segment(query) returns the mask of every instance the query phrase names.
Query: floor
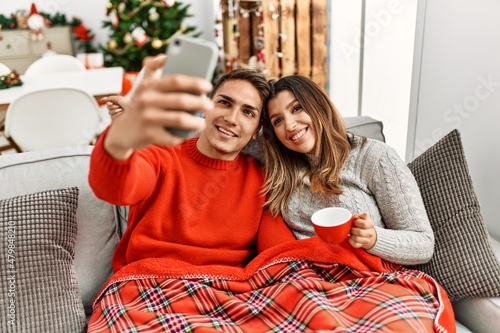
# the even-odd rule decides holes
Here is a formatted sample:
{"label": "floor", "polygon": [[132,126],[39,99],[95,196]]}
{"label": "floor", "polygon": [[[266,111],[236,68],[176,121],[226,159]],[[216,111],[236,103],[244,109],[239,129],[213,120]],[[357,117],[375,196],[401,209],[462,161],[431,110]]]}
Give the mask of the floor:
{"label": "floor", "polygon": [[[1,147],[5,146],[9,144],[7,140],[3,135],[3,132],[0,132],[0,147]],[[17,153],[15,149],[12,148],[12,149],[5,150],[0,152],[0,155],[4,155],[8,154]]]}

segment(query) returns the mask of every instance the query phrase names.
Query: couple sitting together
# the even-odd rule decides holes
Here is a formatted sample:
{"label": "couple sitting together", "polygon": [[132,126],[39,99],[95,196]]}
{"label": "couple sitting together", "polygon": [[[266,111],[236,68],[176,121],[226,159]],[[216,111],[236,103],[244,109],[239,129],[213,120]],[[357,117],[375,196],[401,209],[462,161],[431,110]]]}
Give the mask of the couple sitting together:
{"label": "couple sitting together", "polygon": [[[100,137],[92,153],[89,182],[97,197],[116,205],[130,206],[127,229],[117,247],[113,260],[114,273],[95,300],[88,332],[395,332],[454,332],[454,318],[449,299],[440,285],[427,274],[405,267],[429,261],[433,254],[434,238],[418,188],[412,174],[393,149],[381,142],[357,136],[347,132],[342,118],[326,94],[310,79],[300,76],[289,76],[270,82],[254,70],[238,69],[224,75],[213,88],[207,80],[179,75],[158,76],[154,73],[162,67],[166,57],[159,56],[146,62],[143,78],[130,100],[111,97],[110,113],[116,112],[115,103],[123,108]],[[356,215],[348,240],[338,245],[329,245],[316,237],[310,219],[315,211],[330,206],[345,207]],[[200,136],[185,140],[170,133],[166,128],[178,128],[198,131]],[[262,163],[242,151],[250,141],[256,156],[264,156]],[[186,111],[201,111],[204,119],[198,118]]]}

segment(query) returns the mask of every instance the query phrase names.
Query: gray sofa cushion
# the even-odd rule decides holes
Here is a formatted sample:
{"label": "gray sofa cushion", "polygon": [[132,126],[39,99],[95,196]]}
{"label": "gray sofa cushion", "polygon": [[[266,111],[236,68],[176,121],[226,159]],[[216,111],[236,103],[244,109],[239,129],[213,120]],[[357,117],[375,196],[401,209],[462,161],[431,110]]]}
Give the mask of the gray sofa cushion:
{"label": "gray sofa cushion", "polygon": [[75,245],[77,234],[76,214],[78,202],[78,188],[74,187],[66,189],[46,191],[0,200],[0,238],[1,242],[0,253],[0,307],[3,313],[0,319],[0,331],[5,332],[82,332],[86,324],[84,309],[80,298],[74,265]]}
{"label": "gray sofa cushion", "polygon": [[115,219],[113,206],[96,198],[89,187],[88,182],[89,157],[93,147],[89,146],[80,147],[64,148],[42,151],[36,151],[10,155],[0,155],[0,200],[16,196],[47,190],[65,188],[75,186],[80,190],[77,213],[78,233],[76,244],[75,264],[82,300],[87,314],[91,312],[91,304],[94,298],[111,273],[111,261],[114,250],[119,239]]}
{"label": "gray sofa cushion", "polygon": [[352,133],[385,142],[385,137],[383,133],[383,123],[380,121],[375,119],[368,116],[357,116],[353,117],[343,117],[347,130]]}
{"label": "gray sofa cushion", "polygon": [[500,264],[493,251],[489,235],[481,214],[478,200],[475,193],[462,146],[459,130],[453,130],[412,162],[408,166],[416,178],[435,236],[435,252],[433,258],[428,263],[414,267],[431,275],[444,287],[453,302],[464,298],[495,297],[500,296]]}

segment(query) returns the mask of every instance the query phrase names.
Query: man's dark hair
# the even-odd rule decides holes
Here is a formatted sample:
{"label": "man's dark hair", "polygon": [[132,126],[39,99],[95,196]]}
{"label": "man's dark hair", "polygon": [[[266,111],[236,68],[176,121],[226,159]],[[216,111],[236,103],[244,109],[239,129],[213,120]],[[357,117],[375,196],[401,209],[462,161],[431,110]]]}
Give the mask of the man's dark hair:
{"label": "man's dark hair", "polygon": [[218,89],[224,82],[232,80],[243,80],[248,82],[254,86],[257,90],[260,96],[262,104],[266,101],[269,95],[270,91],[270,86],[266,79],[264,75],[252,69],[237,68],[225,74],[218,80],[209,96],[211,99],[215,95]]}

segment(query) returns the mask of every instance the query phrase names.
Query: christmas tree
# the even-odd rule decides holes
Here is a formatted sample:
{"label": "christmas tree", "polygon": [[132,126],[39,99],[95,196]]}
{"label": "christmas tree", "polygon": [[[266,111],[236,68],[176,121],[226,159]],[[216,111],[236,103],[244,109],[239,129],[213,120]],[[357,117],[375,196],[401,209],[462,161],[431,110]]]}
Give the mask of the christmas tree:
{"label": "christmas tree", "polygon": [[140,71],[143,59],[148,56],[154,56],[164,52],[173,34],[186,34],[196,37],[201,33],[196,32],[196,27],[183,25],[183,20],[191,16],[188,11],[191,4],[186,5],[174,0],[153,1],[149,0],[125,0],[119,1],[111,0],[107,6],[107,18],[103,23],[103,27],[108,27],[112,30],[106,47],[101,46],[104,56],[105,66],[121,66],[127,71]]}

